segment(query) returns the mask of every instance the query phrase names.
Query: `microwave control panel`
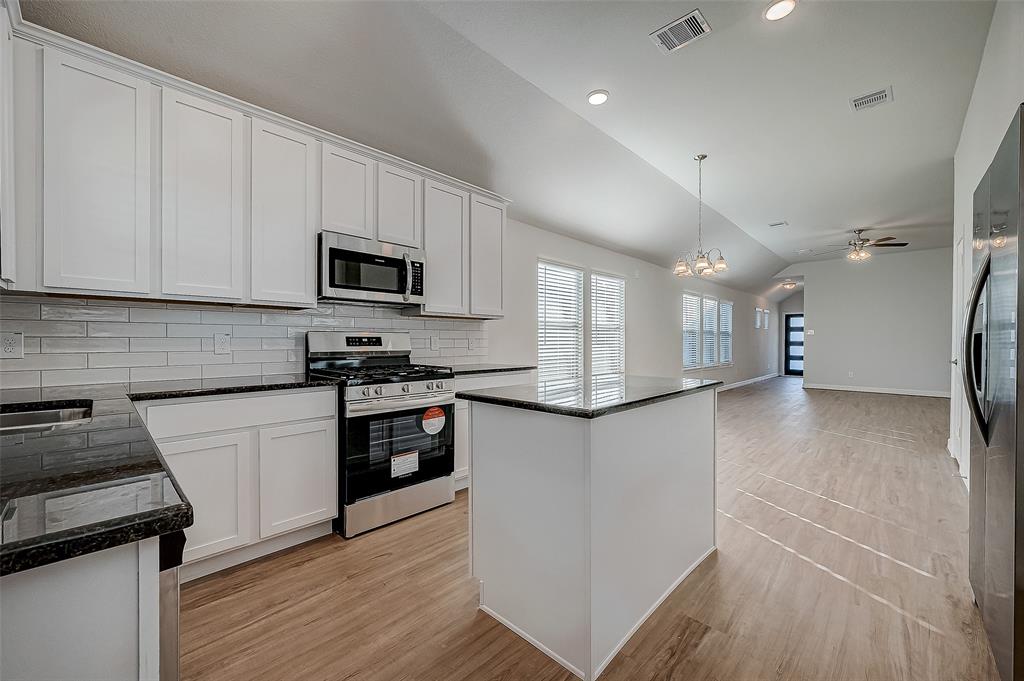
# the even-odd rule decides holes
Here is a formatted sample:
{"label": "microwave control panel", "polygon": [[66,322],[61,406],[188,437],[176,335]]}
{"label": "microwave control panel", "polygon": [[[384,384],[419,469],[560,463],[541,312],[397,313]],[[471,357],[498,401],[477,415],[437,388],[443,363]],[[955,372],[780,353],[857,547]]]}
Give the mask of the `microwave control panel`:
{"label": "microwave control panel", "polygon": [[416,296],[423,296],[423,262],[413,261],[410,263],[411,271],[411,287],[410,294]]}

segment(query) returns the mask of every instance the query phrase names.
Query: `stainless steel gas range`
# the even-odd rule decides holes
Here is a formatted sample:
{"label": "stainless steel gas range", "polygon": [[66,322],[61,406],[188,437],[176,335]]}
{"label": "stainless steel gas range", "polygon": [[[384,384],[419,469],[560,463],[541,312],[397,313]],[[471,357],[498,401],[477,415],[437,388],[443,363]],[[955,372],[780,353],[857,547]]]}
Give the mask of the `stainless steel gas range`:
{"label": "stainless steel gas range", "polygon": [[454,500],[454,379],[450,368],[412,364],[410,334],[401,332],[312,332],[307,333],[307,374],[338,380],[343,413],[339,423],[339,499],[342,510],[333,528],[344,537],[350,537]]}

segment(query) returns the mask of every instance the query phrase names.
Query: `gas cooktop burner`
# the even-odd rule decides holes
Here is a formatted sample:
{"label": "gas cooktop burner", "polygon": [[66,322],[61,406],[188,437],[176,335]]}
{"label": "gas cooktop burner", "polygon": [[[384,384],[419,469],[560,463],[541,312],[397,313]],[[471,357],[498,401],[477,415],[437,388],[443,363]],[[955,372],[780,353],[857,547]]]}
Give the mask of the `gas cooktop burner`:
{"label": "gas cooktop burner", "polygon": [[311,373],[338,379],[348,386],[412,381],[452,377],[453,373],[450,369],[435,366],[408,364],[400,364],[384,366],[364,366],[321,368],[311,368]]}

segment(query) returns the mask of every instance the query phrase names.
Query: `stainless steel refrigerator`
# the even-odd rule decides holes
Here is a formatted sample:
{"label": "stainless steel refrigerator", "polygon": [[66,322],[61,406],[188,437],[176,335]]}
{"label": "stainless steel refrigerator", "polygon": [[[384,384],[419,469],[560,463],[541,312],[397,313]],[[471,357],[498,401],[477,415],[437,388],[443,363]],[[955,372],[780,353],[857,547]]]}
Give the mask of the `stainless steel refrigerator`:
{"label": "stainless steel refrigerator", "polygon": [[1021,357],[1017,321],[1024,310],[1021,282],[1021,250],[1019,246],[1024,210],[1024,155],[1022,145],[1023,104],[1017,111],[989,169],[974,193],[973,278],[965,320],[961,359],[967,400],[972,415],[970,463],[970,580],[1003,681],[1024,680],[1024,564],[1024,459],[1024,428],[1019,427],[1021,398]]}

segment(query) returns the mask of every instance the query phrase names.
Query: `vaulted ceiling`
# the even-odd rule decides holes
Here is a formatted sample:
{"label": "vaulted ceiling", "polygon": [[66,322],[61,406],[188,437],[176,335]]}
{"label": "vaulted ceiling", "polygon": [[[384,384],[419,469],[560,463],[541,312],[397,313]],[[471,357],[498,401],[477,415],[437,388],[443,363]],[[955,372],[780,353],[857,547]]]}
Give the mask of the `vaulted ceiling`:
{"label": "vaulted ceiling", "polygon": [[[772,25],[761,18],[761,3],[705,1],[701,6],[713,33],[671,54],[660,54],[646,34],[694,8],[677,2],[391,2],[34,0],[21,2],[27,20],[195,82],[505,194],[513,200],[512,217],[667,266],[696,240],[696,153],[705,152],[705,240],[722,247],[732,266],[723,283],[751,291],[768,290],[771,276],[791,262],[815,256],[798,250],[845,242],[845,229],[880,226],[921,248],[949,244],[952,218],[952,158],[992,13],[991,2],[802,2],[791,17]],[[852,112],[848,98],[892,84],[894,102],[859,113]],[[609,89],[612,98],[602,108],[586,105],[587,91]],[[772,230],[767,224],[782,220],[790,226]]]}

